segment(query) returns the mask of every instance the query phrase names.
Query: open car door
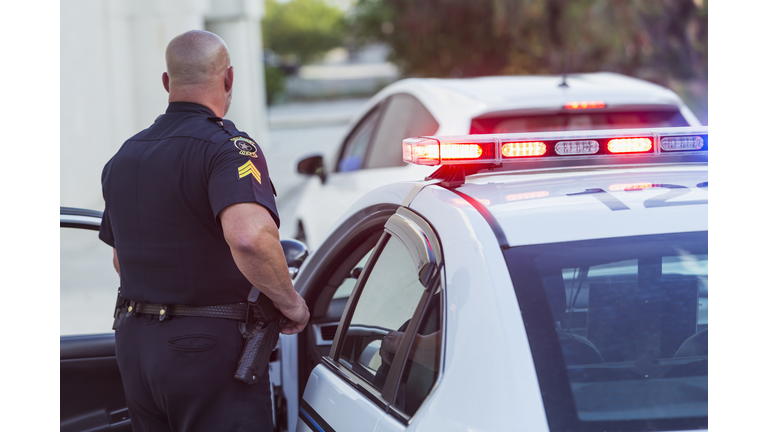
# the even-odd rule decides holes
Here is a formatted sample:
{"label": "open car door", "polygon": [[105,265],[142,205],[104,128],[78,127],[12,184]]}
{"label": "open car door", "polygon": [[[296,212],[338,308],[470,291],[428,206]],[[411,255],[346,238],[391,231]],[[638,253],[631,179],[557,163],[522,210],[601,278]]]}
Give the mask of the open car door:
{"label": "open car door", "polygon": [[119,284],[119,278],[112,265],[112,249],[98,239],[98,230],[101,222],[102,212],[62,207],[60,211],[61,241],[60,258],[61,262],[60,375],[60,428],[61,432],[90,431],[132,431],[115,352],[115,343],[112,314]]}

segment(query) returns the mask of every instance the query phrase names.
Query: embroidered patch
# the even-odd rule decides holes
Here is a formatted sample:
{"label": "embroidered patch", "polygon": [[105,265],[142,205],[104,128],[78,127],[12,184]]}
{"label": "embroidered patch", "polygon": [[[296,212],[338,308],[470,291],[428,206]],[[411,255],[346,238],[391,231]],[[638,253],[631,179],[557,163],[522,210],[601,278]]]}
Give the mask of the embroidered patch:
{"label": "embroidered patch", "polygon": [[261,185],[261,175],[260,173],[253,163],[249,159],[249,161],[238,168],[239,180],[249,175],[253,175],[253,176]]}
{"label": "embroidered patch", "polygon": [[231,139],[234,143],[235,147],[239,150],[239,154],[250,157],[254,158],[258,157],[256,144],[252,141],[246,138],[242,137],[236,137]]}

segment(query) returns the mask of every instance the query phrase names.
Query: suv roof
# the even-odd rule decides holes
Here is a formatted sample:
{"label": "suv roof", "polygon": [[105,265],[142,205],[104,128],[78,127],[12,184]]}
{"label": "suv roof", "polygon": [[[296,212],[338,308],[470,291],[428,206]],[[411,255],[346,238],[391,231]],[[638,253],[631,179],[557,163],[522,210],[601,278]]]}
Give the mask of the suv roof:
{"label": "suv roof", "polygon": [[395,82],[376,94],[352,120],[352,125],[371,107],[392,94],[407,93],[417,97],[430,111],[441,125],[440,134],[466,133],[471,118],[494,112],[521,110],[560,110],[566,103],[585,100],[599,100],[605,102],[607,110],[620,106],[629,107],[667,106],[678,108],[691,127],[702,124],[674,92],[657,84],[611,72],[594,73],[572,74],[567,76],[567,87],[561,86],[563,76],[499,76],[472,78],[442,79],[432,78],[410,78]]}
{"label": "suv roof", "polygon": [[646,81],[614,73],[600,72],[601,73],[577,74],[569,75],[566,80],[568,86],[560,86],[563,76],[501,76],[460,79],[415,79],[411,81],[436,89],[461,93],[476,101],[491,104],[513,103],[530,106],[542,97],[560,101],[564,103],[583,96],[594,99],[596,95],[615,103],[645,101],[649,103],[661,103],[676,104],[680,99],[671,91],[663,87]]}

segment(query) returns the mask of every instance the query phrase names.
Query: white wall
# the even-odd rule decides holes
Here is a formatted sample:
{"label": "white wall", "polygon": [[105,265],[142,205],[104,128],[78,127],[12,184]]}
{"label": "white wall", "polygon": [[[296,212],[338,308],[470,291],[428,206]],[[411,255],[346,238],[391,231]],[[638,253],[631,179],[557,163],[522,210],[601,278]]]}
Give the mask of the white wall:
{"label": "white wall", "polygon": [[164,112],[167,105],[167,94],[162,86],[161,77],[165,70],[164,55],[167,44],[173,37],[191,29],[204,29],[218,34],[227,43],[235,70],[235,85],[232,105],[227,116],[242,130],[247,132],[264,148],[269,148],[263,75],[260,19],[263,14],[263,0],[67,0],[61,2],[60,148],[61,174],[60,204],[64,206],[103,209],[100,185],[100,177],[103,166],[127,138],[150,125],[156,117]]}

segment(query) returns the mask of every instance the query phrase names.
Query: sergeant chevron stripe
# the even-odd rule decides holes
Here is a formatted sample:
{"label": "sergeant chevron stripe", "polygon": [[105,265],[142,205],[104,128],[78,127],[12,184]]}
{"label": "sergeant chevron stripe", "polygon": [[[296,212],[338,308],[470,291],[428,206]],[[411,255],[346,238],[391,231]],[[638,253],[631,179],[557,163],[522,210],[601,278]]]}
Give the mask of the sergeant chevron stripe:
{"label": "sergeant chevron stripe", "polygon": [[253,163],[250,160],[238,168],[239,180],[249,175],[253,175],[253,176],[261,185],[261,175],[260,173]]}

